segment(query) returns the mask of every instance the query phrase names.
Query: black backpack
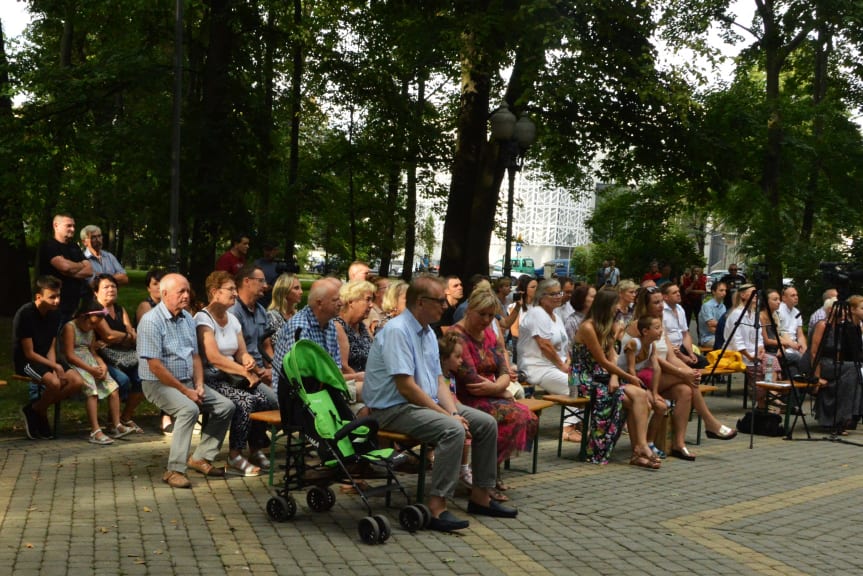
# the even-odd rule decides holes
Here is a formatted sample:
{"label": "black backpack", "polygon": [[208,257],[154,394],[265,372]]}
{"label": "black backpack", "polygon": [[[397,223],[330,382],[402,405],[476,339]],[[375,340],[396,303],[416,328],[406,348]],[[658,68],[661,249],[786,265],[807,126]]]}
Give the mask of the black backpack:
{"label": "black backpack", "polygon": [[[755,411],[754,434],[775,437],[784,436],[785,434],[782,417],[778,414]],[[752,418],[753,412],[747,412],[737,423],[737,430],[742,433],[749,434],[752,428]]]}

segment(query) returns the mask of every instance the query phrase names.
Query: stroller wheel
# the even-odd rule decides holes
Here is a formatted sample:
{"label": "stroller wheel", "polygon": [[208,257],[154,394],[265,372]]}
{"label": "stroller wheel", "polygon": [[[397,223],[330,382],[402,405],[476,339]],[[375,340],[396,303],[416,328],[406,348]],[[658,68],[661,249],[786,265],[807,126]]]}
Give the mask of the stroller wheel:
{"label": "stroller wheel", "polygon": [[335,504],[335,495],[329,487],[325,488],[318,486],[313,486],[307,493],[306,501],[310,509],[317,512],[321,512],[329,510]]}
{"label": "stroller wheel", "polygon": [[334,505],[336,501],[336,495],[331,487],[328,486],[324,489],[326,497],[326,510],[331,509]]}
{"label": "stroller wheel", "polygon": [[426,529],[429,525],[432,517],[430,509],[426,505],[421,503],[418,503],[413,506],[420,510],[423,519],[422,524],[422,529]]}
{"label": "stroller wheel", "polygon": [[368,544],[374,544],[379,542],[380,534],[378,524],[372,517],[363,517],[358,524],[358,529],[359,535],[362,541]]}
{"label": "stroller wheel", "polygon": [[379,530],[379,534],[378,539],[379,543],[383,543],[387,541],[391,535],[391,526],[389,520],[386,516],[382,515],[375,515],[371,517],[376,521]]}
{"label": "stroller wheel", "polygon": [[284,522],[290,519],[296,514],[297,508],[295,499],[291,496],[284,497],[280,496],[274,496],[269,499],[267,503],[266,508],[269,517],[276,522]]}
{"label": "stroller wheel", "polygon": [[409,532],[415,532],[423,527],[423,513],[415,506],[409,505],[402,508],[399,514],[399,520],[402,527]]}

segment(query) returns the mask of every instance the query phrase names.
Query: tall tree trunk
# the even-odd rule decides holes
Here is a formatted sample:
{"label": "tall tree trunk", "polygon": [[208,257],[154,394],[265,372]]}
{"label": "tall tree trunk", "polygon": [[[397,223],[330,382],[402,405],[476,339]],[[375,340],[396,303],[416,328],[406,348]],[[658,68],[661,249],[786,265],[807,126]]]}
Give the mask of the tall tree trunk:
{"label": "tall tree trunk", "polygon": [[807,184],[806,197],[804,203],[800,236],[801,241],[808,244],[811,239],[813,231],[816,205],[819,195],[819,183],[823,164],[822,149],[822,143],[824,131],[824,116],[822,106],[827,94],[828,77],[827,72],[828,57],[832,42],[832,33],[823,13],[823,5],[819,2],[816,8],[816,19],[819,23],[818,34],[815,44],[813,90],[812,98],[814,113],[812,132],[814,153],[812,166]]}
{"label": "tall tree trunk", "polygon": [[[406,234],[402,276],[406,281],[410,281],[412,275],[414,258],[416,249],[417,229],[417,176],[419,151],[416,138],[412,138],[408,147],[408,162],[405,219]],[[416,105],[414,109],[414,119],[412,123],[415,129],[421,128],[423,121],[425,105],[425,91],[426,85],[425,78],[422,74],[418,80]]]}
{"label": "tall tree trunk", "polygon": [[231,11],[229,0],[210,0],[209,26],[210,32],[203,78],[202,119],[197,197],[187,211],[195,214],[191,245],[195,247],[191,254],[189,273],[193,286],[200,289],[206,276],[213,270],[215,258],[218,220],[213,212],[231,192],[225,188],[226,174],[229,169],[228,151],[231,137],[226,125],[226,119],[230,113],[228,98],[228,80],[232,48],[232,34],[230,26]]}
{"label": "tall tree trunk", "polygon": [[[292,46],[292,62],[290,104],[291,116],[289,151],[287,201],[288,205],[299,206],[300,192],[297,186],[299,175],[299,138],[302,97],[302,82],[304,70],[304,50],[302,29],[303,25],[302,0],[294,0],[294,30],[291,36]],[[287,210],[284,223],[285,239],[285,258],[289,266],[293,268],[296,250],[296,240],[298,235],[299,215],[297,210]]]}

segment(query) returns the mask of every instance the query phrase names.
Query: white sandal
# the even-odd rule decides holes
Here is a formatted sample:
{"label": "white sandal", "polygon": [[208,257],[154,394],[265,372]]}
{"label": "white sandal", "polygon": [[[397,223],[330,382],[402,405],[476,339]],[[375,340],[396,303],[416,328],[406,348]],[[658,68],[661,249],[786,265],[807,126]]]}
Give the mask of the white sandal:
{"label": "white sandal", "polygon": [[109,445],[114,443],[114,440],[109,437],[99,428],[91,433],[89,436],[88,442],[93,444],[102,445]]}
{"label": "white sandal", "polygon": [[245,477],[253,477],[261,475],[261,468],[253,464],[240,454],[237,455],[228,459],[228,461],[232,472]]}

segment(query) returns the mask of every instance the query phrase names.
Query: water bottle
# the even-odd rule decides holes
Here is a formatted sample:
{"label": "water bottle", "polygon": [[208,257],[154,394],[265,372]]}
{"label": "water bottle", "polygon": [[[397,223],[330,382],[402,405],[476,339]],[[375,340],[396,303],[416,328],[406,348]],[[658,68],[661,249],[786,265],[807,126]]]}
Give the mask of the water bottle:
{"label": "water bottle", "polygon": [[773,361],[766,362],[765,382],[772,383],[774,379],[774,366]]}

